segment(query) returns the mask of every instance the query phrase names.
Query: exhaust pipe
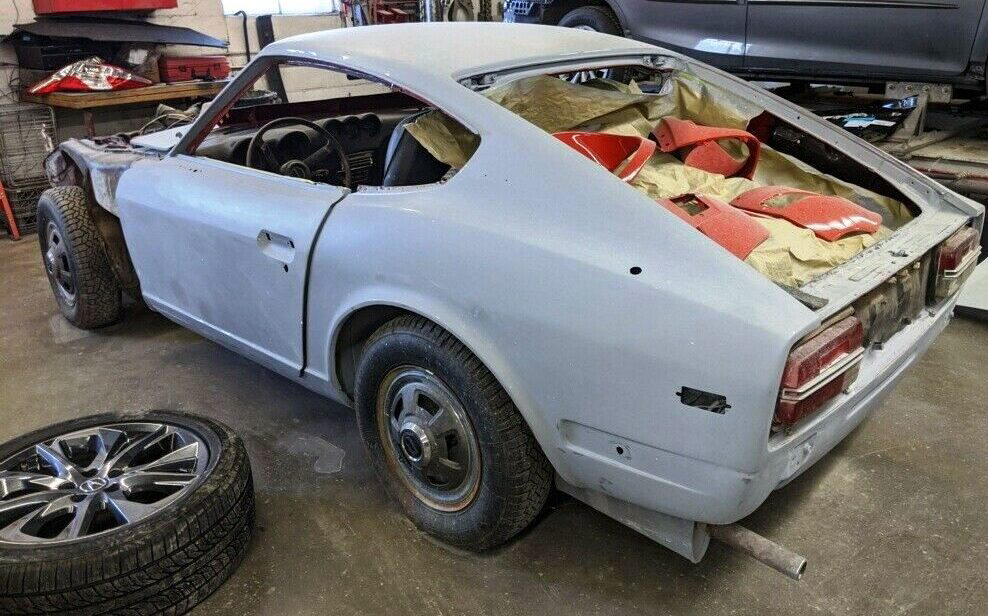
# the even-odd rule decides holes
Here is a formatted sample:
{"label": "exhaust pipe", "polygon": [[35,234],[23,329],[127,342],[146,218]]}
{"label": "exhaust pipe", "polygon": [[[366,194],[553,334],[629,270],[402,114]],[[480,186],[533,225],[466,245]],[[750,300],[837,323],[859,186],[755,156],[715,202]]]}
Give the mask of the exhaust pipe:
{"label": "exhaust pipe", "polygon": [[805,572],[808,561],[803,557],[768,539],[748,529],[736,524],[728,525],[708,525],[710,535],[723,543],[748,555],[794,580],[800,580]]}

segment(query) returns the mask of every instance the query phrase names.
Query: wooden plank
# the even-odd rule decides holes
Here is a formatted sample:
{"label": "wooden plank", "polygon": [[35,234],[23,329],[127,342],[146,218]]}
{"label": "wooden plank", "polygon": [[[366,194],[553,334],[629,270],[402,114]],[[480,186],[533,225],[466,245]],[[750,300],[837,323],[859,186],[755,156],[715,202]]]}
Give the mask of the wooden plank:
{"label": "wooden plank", "polygon": [[50,105],[48,106],[75,109],[86,109],[111,106],[147,103],[184,98],[213,97],[226,85],[228,81],[218,81],[208,82],[198,81],[155,85],[127,90],[99,92],[88,92],[78,93],[58,92],[42,95],[32,95],[25,92],[21,94],[21,101]]}

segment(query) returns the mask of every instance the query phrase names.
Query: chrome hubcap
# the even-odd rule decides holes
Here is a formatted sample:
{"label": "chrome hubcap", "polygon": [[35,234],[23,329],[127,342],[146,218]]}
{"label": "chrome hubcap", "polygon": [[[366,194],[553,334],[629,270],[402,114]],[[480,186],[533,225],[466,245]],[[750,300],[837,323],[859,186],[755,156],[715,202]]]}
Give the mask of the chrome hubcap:
{"label": "chrome hubcap", "polygon": [[46,227],[45,235],[46,239],[46,251],[44,257],[46,269],[53,286],[67,304],[74,305],[76,297],[76,282],[70,263],[66,247],[57,227],[53,222],[49,222]]}
{"label": "chrome hubcap", "polygon": [[481,467],[479,445],[466,411],[451,390],[431,372],[406,365],[391,371],[382,383],[378,398],[378,422],[389,463],[394,468],[405,485],[424,503],[437,510],[456,511],[470,505],[479,487]]}
{"label": "chrome hubcap", "polygon": [[136,422],[105,425],[72,432],[28,447],[0,462],[0,543],[41,544],[69,541],[99,534],[133,524],[174,503],[198,484],[205,475],[209,460],[209,452],[204,441],[190,430],[167,424]]}

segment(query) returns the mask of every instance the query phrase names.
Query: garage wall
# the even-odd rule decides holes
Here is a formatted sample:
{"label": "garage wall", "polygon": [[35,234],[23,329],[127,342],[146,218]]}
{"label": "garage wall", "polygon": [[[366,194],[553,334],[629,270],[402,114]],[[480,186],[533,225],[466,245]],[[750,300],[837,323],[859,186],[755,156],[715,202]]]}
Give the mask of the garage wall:
{"label": "garage wall", "polygon": [[[167,47],[166,53],[177,55],[200,55],[223,54],[228,56],[233,67],[238,68],[246,64],[246,57],[241,16],[224,16],[221,0],[179,0],[179,6],[175,9],[156,11],[148,15],[148,20],[159,24],[191,28],[219,39],[229,41],[228,49],[178,46]],[[136,129],[154,113],[154,105],[93,111],[97,134],[107,134]],[[276,39],[297,34],[341,27],[342,23],[339,14],[323,15],[298,15],[274,16],[273,22]],[[0,103],[16,103],[18,87],[16,58],[11,45],[0,45]],[[299,98],[313,99],[323,97],[362,93],[367,86],[359,82],[347,81],[342,76],[326,89],[307,89],[307,84],[286,82],[286,89],[300,93]],[[32,0],[0,0],[0,34],[11,33],[13,24],[31,22],[34,16]],[[82,113],[66,110],[55,110],[59,139],[83,136]],[[259,48],[254,18],[249,16],[247,25],[251,51],[256,53]]]}

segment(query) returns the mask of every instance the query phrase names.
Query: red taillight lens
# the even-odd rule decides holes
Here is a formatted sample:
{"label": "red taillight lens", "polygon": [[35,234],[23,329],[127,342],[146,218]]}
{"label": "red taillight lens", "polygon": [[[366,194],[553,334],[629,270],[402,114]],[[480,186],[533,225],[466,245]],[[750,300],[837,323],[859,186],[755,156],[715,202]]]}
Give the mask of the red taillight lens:
{"label": "red taillight lens", "polygon": [[948,238],[940,247],[939,264],[939,269],[941,273],[951,270],[956,270],[962,263],[964,259],[978,244],[979,237],[977,231],[971,227],[965,227]]}
{"label": "red taillight lens", "polygon": [[972,227],[964,227],[952,235],[939,246],[938,266],[935,284],[935,300],[942,300],[956,293],[973,270],[981,250],[979,243],[979,232]]}
{"label": "red taillight lens", "polygon": [[861,322],[855,316],[848,316],[793,349],[784,368],[780,395],[774,419],[779,423],[791,424],[819,408],[842,391],[856,376],[856,367],[863,353],[863,330]]}

